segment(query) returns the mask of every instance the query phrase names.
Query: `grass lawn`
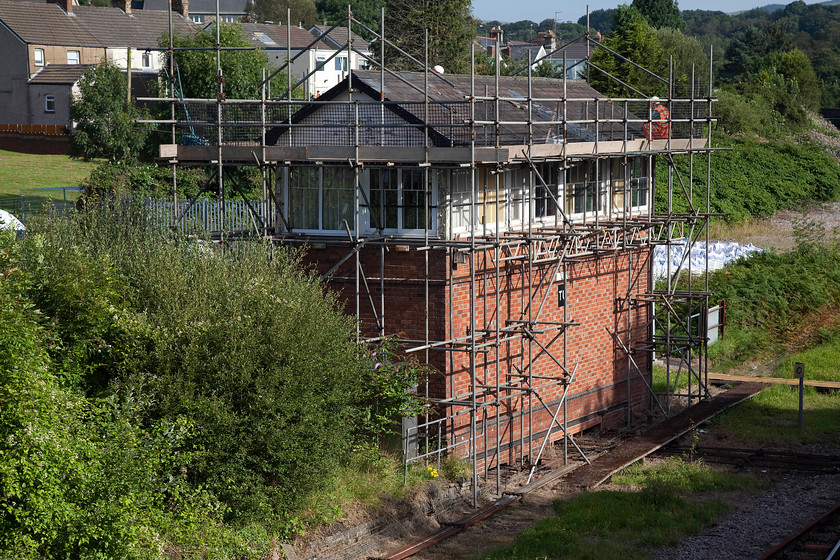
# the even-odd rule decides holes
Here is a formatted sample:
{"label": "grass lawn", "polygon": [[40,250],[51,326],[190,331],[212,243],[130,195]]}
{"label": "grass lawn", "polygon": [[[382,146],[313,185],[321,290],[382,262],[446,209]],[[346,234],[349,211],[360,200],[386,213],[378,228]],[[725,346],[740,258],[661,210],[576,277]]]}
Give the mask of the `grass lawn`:
{"label": "grass lawn", "polygon": [[[73,159],[65,155],[48,155],[19,153],[0,150],[0,199],[24,196],[45,199],[64,200],[63,190],[40,190],[46,188],[55,187],[78,186],[90,173],[98,162],[89,162]],[[67,200],[75,200],[79,193],[67,191]]]}

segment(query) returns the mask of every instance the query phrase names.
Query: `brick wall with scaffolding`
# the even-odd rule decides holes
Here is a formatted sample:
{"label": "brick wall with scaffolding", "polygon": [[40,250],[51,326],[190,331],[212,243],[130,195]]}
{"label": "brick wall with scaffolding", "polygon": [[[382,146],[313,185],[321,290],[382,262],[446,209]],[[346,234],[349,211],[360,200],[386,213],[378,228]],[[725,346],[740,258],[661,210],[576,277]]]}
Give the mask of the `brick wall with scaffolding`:
{"label": "brick wall with scaffolding", "polygon": [[[177,174],[178,166],[213,166],[215,193],[225,198],[225,168],[250,164],[261,169],[269,215],[261,218],[259,232],[280,242],[307,246],[306,261],[318,270],[356,319],[358,340],[375,344],[385,336],[397,338],[405,354],[425,362],[437,371],[419,391],[429,398],[429,412],[404,430],[405,463],[436,460],[451,452],[472,462],[475,499],[479,478],[495,476],[498,492],[505,467],[537,465],[547,444],[560,440],[580,454],[572,434],[597,425],[618,429],[653,414],[668,414],[672,398],[706,398],[706,335],[690,326],[692,315],[708,306],[708,286],[700,279],[677,291],[680,266],[655,286],[651,266],[652,247],[708,239],[712,111],[711,78],[702,87],[692,73],[689,88],[667,77],[667,122],[654,123],[653,98],[607,98],[560,68],[556,79],[531,77],[528,64],[519,77],[439,75],[413,56],[418,72],[398,72],[382,67],[374,55],[368,71],[349,70],[346,80],[316,99],[294,99],[291,91],[258,100],[213,100],[146,99],[171,104],[171,119],[154,122],[171,126],[172,144],[161,146],[161,156]],[[693,172],[696,154],[705,155],[705,181],[680,177],[672,158],[686,157]],[[666,393],[657,395],[651,387],[651,365],[655,357],[666,357]],[[671,368],[676,359],[692,379],[688,390],[679,389]],[[341,26],[361,28],[399,50],[386,34],[365,28],[349,14]],[[667,208],[654,210],[654,184],[666,190]],[[668,163],[666,175],[653,180],[656,157]],[[652,139],[644,130],[655,123],[660,133]],[[602,48],[586,34],[574,40]],[[347,53],[355,52],[348,32]],[[222,241],[232,232],[217,232]]]}

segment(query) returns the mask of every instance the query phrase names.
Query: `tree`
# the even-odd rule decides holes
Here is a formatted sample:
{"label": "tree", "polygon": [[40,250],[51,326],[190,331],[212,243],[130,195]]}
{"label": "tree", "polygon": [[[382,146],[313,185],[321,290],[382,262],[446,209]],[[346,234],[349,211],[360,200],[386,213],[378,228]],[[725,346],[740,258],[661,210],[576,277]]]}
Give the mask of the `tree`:
{"label": "tree", "polygon": [[[385,0],[357,0],[351,3],[351,7],[354,19],[362,23],[374,31],[378,31],[380,26],[381,11],[386,5]],[[348,2],[345,0],[317,0],[315,4],[318,10],[320,23],[331,25],[343,20],[347,15],[347,8]],[[354,29],[358,34],[371,38],[369,33],[359,29]]]}
{"label": "tree", "polygon": [[651,26],[657,29],[664,28],[668,28],[677,29],[681,31],[685,29],[685,24],[677,4],[677,0],[633,0],[632,6],[638,10]]}
{"label": "tree", "polygon": [[[261,98],[259,85],[262,80],[262,70],[269,67],[267,57],[262,50],[221,51],[221,65],[224,78],[224,94],[227,99],[257,99]],[[181,95],[186,98],[215,99],[217,95],[216,54],[213,50],[182,50],[175,52],[176,79],[181,88]],[[216,28],[212,26],[189,37],[174,36],[173,41],[175,47],[202,47],[212,49],[216,42]],[[228,24],[222,23],[220,27],[220,44],[224,47],[252,47],[239,24]],[[282,92],[285,88],[285,76],[278,75],[272,81],[272,92]],[[168,45],[168,37],[164,37],[162,45]]]}
{"label": "tree", "polygon": [[[617,10],[612,34],[604,40],[604,45],[640,66],[661,76],[667,76],[667,61],[661,45],[657,39],[653,29],[639,12],[631,6],[621,5]],[[627,84],[644,95],[668,96],[667,85],[641,69],[603,49],[597,49],[592,56],[593,65]],[[637,94],[603,73],[594,70],[590,73],[592,86],[602,93],[613,96]]]}
{"label": "tree", "polygon": [[763,67],[769,72],[774,72],[781,76],[782,80],[781,86],[798,103],[812,110],[818,109],[821,93],[819,80],[809,60],[802,51],[795,49],[790,51],[770,54],[763,63]]}
{"label": "tree", "polygon": [[[594,34],[595,29],[603,35],[608,35],[612,32],[613,26],[613,21],[617,13],[618,9],[601,9],[590,12],[589,17],[589,25]],[[576,22],[580,25],[585,27],[587,23],[587,17],[583,16]]]}
{"label": "tree", "polygon": [[[471,12],[470,0],[391,0],[385,14],[386,38],[398,45],[401,49],[422,62],[424,58],[424,30],[429,29],[429,66],[441,65],[448,72],[465,72],[469,69],[470,53],[470,44],[474,37],[474,24]],[[414,70],[420,69],[392,47],[386,50],[386,63],[395,68]]]}
{"label": "tree", "polygon": [[71,137],[70,148],[72,156],[85,159],[102,158],[114,161],[135,161],[139,156],[149,132],[148,128],[135,122],[141,116],[135,105],[127,101],[127,80],[122,71],[108,61],[104,61],[98,66],[89,68],[85,70],[79,83],[79,95],[72,100],[70,110],[72,119],[77,122],[76,133]]}
{"label": "tree", "polygon": [[[293,25],[300,25],[307,28],[318,23],[318,14],[314,3],[310,0],[248,0],[246,10],[249,15],[249,19],[259,22],[270,21],[279,23],[281,22]],[[286,21],[288,15],[291,21]]]}
{"label": "tree", "polygon": [[[666,56],[672,55],[675,66],[674,80],[677,87],[676,95],[683,95],[688,94],[689,90],[682,86],[690,83],[693,69],[695,84],[699,82],[708,85],[709,75],[709,58],[708,53],[697,39],[687,36],[676,29],[664,27],[656,31],[656,37],[663,49]],[[694,94],[701,95],[708,92],[707,88],[699,92],[695,85]]]}

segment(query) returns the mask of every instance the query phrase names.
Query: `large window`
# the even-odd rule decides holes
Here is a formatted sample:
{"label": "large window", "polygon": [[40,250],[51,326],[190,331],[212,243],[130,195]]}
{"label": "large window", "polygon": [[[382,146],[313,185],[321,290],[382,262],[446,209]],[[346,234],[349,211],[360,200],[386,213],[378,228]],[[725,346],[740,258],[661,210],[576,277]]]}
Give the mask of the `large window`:
{"label": "large window", "polygon": [[76,50],[67,50],[67,65],[76,65],[80,64],[80,51]]}
{"label": "large window", "polygon": [[337,71],[347,71],[347,57],[338,56],[333,59],[334,61],[334,69]]}
{"label": "large window", "polygon": [[567,211],[573,214],[593,213],[602,211],[606,201],[606,184],[603,179],[598,177],[596,171],[598,162],[592,161],[587,161],[568,168],[566,179]]}
{"label": "large window", "polygon": [[35,66],[45,66],[45,56],[44,49],[36,48],[34,51],[34,62]]}
{"label": "large window", "polygon": [[322,167],[297,167],[289,171],[289,216],[290,226],[294,229],[334,231],[345,231],[344,220],[351,229],[355,228],[354,181],[354,173],[352,169],[339,167]]}
{"label": "large window", "polygon": [[425,194],[425,172],[421,169],[382,168],[384,169],[370,169],[368,195],[370,206],[370,227],[376,229],[403,231],[423,230],[430,224],[427,218]]}

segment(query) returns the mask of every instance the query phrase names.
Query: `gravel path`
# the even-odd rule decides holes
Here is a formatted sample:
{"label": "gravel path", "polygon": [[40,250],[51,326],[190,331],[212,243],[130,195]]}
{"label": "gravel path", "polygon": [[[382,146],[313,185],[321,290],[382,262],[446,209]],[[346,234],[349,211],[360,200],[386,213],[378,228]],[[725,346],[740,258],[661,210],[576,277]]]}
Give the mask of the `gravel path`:
{"label": "gravel path", "polygon": [[654,560],[668,560],[757,559],[775,543],[781,542],[788,536],[840,502],[840,475],[780,474],[772,488],[752,495],[736,505],[736,510],[721,522],[698,535],[684,539],[678,546],[658,549],[649,552]]}

